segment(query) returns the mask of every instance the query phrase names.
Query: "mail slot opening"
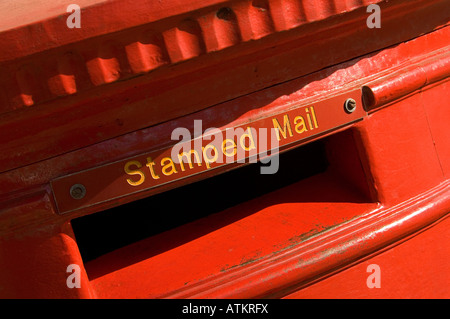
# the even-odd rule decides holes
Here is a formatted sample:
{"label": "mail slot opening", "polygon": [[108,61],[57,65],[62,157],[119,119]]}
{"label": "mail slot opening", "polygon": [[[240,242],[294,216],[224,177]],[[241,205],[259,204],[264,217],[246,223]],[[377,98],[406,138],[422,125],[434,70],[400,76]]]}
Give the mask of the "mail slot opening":
{"label": "mail slot opening", "polygon": [[261,163],[252,163],[228,172],[158,194],[104,211],[82,217],[72,220],[72,226],[84,261],[88,261],[115,249],[174,228],[201,218],[224,210],[319,173],[325,171],[328,165],[324,141],[320,140],[282,153],[279,158],[279,171],[274,174],[260,174]]}
{"label": "mail slot opening", "polygon": [[[349,129],[287,151],[280,155],[280,169],[275,175],[260,175],[260,164],[253,164],[185,186],[105,211],[73,219],[72,224],[89,279],[100,288],[97,293],[105,297],[119,296],[121,290],[111,290],[112,285],[118,287],[117,280],[124,285],[138,280],[145,294],[136,293],[137,297],[161,296],[170,289],[180,289],[204,276],[217,274],[256,262],[265,256],[269,256],[321,235],[331,229],[371,212],[378,207],[376,193],[368,186],[364,154],[359,152],[357,130]],[[145,285],[140,282],[145,278]]]}
{"label": "mail slot opening", "polygon": [[[313,142],[288,150],[280,155],[279,171],[273,175],[260,175],[260,164],[250,164],[241,168],[134,202],[72,220],[72,224],[87,273],[91,282],[98,287],[97,294],[104,297],[121,296],[120,286],[139,282],[141,292],[136,291],[136,297],[162,296],[172,289],[180,289],[211,274],[217,274],[256,262],[265,256],[270,256],[327,232],[328,230],[371,212],[378,207],[376,193],[369,187],[367,171],[363,152],[359,152],[357,129],[348,129]],[[116,291],[110,287],[120,287]]]}

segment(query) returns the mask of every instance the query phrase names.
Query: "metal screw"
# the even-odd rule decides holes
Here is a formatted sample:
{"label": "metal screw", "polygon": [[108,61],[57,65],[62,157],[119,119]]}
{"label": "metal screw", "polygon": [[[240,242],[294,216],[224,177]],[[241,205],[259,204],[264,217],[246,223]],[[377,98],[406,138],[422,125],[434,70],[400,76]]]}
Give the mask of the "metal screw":
{"label": "metal screw", "polygon": [[346,100],[344,104],[344,108],[347,113],[353,113],[356,109],[356,101],[354,99],[350,98]]}
{"label": "metal screw", "polygon": [[86,190],[83,184],[74,184],[70,189],[70,194],[72,198],[77,199],[82,199],[86,194]]}

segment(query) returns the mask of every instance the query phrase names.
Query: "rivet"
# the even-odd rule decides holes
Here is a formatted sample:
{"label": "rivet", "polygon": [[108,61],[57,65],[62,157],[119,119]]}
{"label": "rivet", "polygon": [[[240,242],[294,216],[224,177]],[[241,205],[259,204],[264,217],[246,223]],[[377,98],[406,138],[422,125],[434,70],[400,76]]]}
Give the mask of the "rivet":
{"label": "rivet", "polygon": [[344,104],[344,108],[347,113],[353,113],[356,109],[356,101],[354,99],[350,98],[346,100]]}
{"label": "rivet", "polygon": [[86,188],[81,184],[74,184],[70,189],[70,194],[72,198],[77,199],[81,199],[85,197],[86,193]]}

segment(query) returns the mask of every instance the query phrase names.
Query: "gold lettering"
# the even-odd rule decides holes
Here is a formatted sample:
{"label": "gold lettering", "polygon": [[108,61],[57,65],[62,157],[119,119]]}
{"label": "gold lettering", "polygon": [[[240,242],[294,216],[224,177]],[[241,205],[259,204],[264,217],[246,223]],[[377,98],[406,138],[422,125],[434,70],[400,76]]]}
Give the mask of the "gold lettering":
{"label": "gold lettering", "polygon": [[146,166],[149,168],[152,178],[154,179],[158,179],[161,177],[154,172],[154,167],[155,163],[151,157],[149,157],[147,158],[147,162]]}
{"label": "gold lettering", "polygon": [[309,110],[310,109],[306,108],[306,113],[308,114],[306,114],[310,130],[311,130],[313,129],[311,120],[309,112]]}
{"label": "gold lettering", "polygon": [[195,150],[191,150],[188,152],[183,152],[179,154],[178,153],[178,158],[180,165],[182,171],[185,171],[185,169],[183,161],[183,157],[185,157],[189,166],[190,169],[194,168],[193,167],[193,161],[191,161],[192,155],[192,153],[195,157],[196,161],[197,164],[198,162],[198,166],[201,166],[201,163],[198,152]]}
{"label": "gold lettering", "polygon": [[318,128],[318,124],[314,108],[315,107],[311,106],[311,111],[315,128]]}
{"label": "gold lettering", "polygon": [[[214,162],[217,160],[218,156],[218,151],[214,145],[210,144],[209,143],[206,147],[202,147],[203,153],[203,158],[205,162],[208,169],[210,168],[210,166],[209,164]],[[212,159],[208,158],[207,154],[207,150],[209,149],[213,149],[215,154],[213,158]]]}
{"label": "gold lettering", "polygon": [[[304,119],[302,116],[297,116],[294,118],[295,130],[296,132],[301,134],[302,133],[306,131],[308,131],[307,130]],[[299,128],[302,127],[301,129]]]}
{"label": "gold lettering", "polygon": [[[125,164],[124,169],[125,173],[129,175],[139,175],[140,179],[136,181],[132,181],[132,180],[128,178],[127,181],[131,186],[138,186],[142,184],[145,180],[145,174],[140,170],[139,170],[142,166],[142,165],[139,161],[133,160],[134,161],[130,161]],[[134,170],[130,169],[130,166],[135,166],[139,169]]]}
{"label": "gold lettering", "polygon": [[[241,135],[240,140],[241,147],[246,151],[249,151],[253,149],[256,149],[252,134],[251,133],[252,131],[250,127],[248,127],[248,133],[245,133]],[[249,146],[247,147],[244,142],[245,138],[248,138],[249,140]]]}
{"label": "gold lettering", "polygon": [[280,132],[284,139],[287,137],[286,134],[288,131],[290,137],[294,136],[293,135],[290,124],[288,115],[286,113],[283,118],[283,130],[281,130],[281,126],[277,119],[275,117],[273,120],[273,124],[276,131],[277,137],[279,142],[281,139],[280,134]]}
{"label": "gold lettering", "polygon": [[[237,152],[237,146],[234,140],[230,139],[225,139],[222,144],[223,153],[228,157],[235,156]],[[232,148],[233,150],[231,154],[227,151]],[[226,146],[228,145],[226,144],[232,144],[230,145]]]}
{"label": "gold lettering", "polygon": [[[173,160],[169,157],[166,157],[161,160],[161,165],[164,165],[164,166],[162,169],[162,171],[164,175],[169,176],[173,174],[173,173],[177,173],[177,171],[174,164]],[[168,168],[172,168],[171,169],[168,173],[167,170]],[[166,162],[168,162],[169,163],[165,165],[163,164]]]}

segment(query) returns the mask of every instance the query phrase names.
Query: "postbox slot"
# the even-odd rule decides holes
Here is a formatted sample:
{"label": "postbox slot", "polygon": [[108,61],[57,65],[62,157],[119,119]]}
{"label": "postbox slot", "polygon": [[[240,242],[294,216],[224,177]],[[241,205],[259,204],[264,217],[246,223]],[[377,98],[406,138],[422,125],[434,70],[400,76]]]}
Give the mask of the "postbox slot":
{"label": "postbox slot", "polygon": [[261,163],[251,163],[247,165],[201,181],[190,184],[110,209],[72,220],[72,226],[84,261],[88,261],[115,249],[152,236],[240,204],[304,179],[325,171],[328,165],[324,141],[321,140],[281,153],[279,159],[279,171],[275,174],[260,174]]}
{"label": "postbox slot", "polygon": [[127,285],[139,280],[139,289],[135,291],[137,297],[157,297],[167,294],[170,289],[180,289],[190,282],[196,282],[214,274],[219,275],[227,271],[259,261],[265,256],[271,256],[323,234],[360,216],[371,213],[379,207],[375,192],[370,185],[363,152],[358,149],[358,132],[351,128],[285,152],[280,157],[280,171],[274,175],[259,175],[260,164],[253,164],[189,185],[112,209],[78,218],[72,221],[75,234],[90,281],[95,285],[98,294],[105,297],[120,297],[121,291],[108,288],[114,286]]}

